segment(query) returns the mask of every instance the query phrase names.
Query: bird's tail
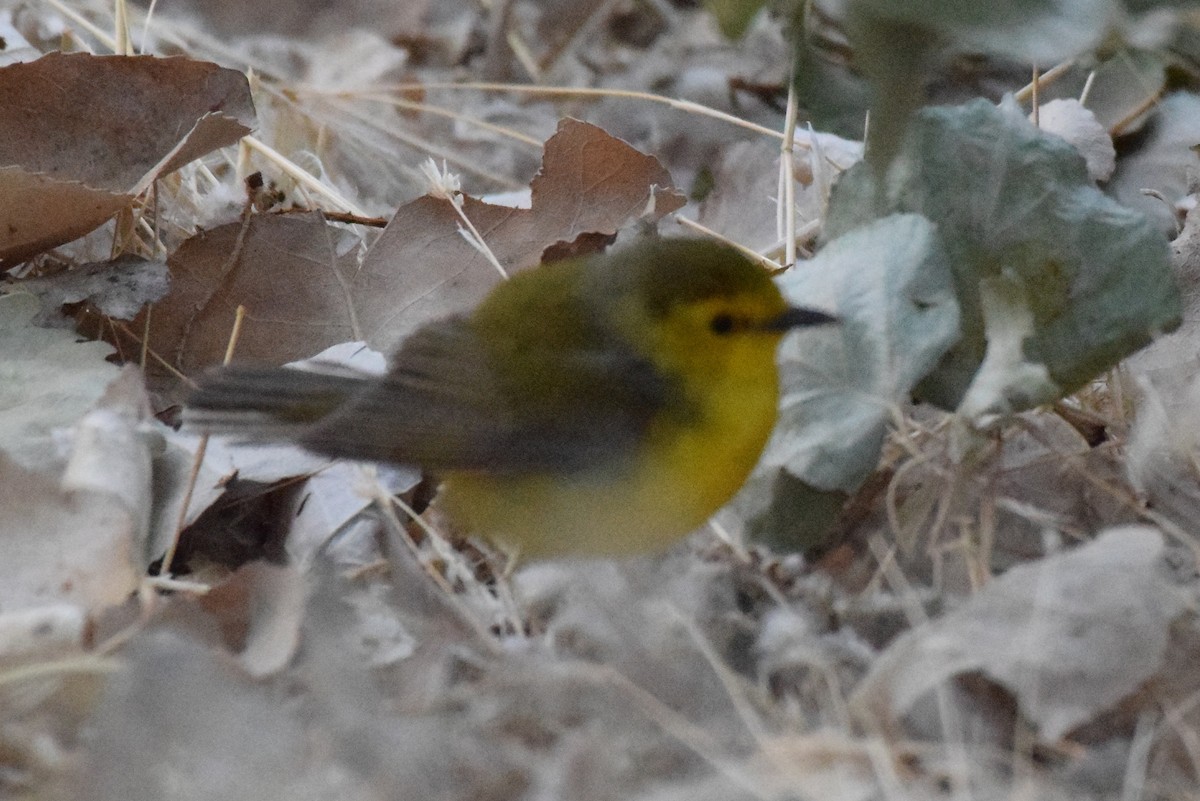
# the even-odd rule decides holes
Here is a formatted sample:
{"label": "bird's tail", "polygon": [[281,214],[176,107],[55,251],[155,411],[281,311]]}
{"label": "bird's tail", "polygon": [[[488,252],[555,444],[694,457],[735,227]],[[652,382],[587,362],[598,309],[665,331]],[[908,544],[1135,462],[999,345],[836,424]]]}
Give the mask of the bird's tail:
{"label": "bird's tail", "polygon": [[322,372],[276,367],[232,366],[211,371],[199,379],[197,388],[186,400],[183,418],[185,427],[207,433],[229,435],[250,440],[276,440],[295,439],[355,395],[371,380],[370,376],[352,371],[338,372]]}

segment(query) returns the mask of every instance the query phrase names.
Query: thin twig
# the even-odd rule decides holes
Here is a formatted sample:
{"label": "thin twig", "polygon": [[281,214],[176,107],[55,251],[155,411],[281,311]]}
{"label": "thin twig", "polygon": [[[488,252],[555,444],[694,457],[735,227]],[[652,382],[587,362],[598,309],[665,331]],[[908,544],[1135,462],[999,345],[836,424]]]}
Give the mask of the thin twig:
{"label": "thin twig", "polygon": [[[450,149],[441,147],[430,141],[397,127],[384,124],[377,118],[364,113],[348,101],[338,102],[337,98],[348,95],[342,91],[335,94],[329,104],[341,115],[341,122],[350,119],[372,132],[378,133],[411,148],[427,153],[455,165],[460,170],[468,172],[502,186],[519,189],[525,186],[509,177],[493,172],[482,167],[474,160]],[[281,102],[289,105],[308,118],[318,119],[313,109],[298,105],[290,98],[291,92],[285,93],[264,85],[264,89]],[[352,100],[358,94],[349,94]]]}
{"label": "thin twig", "polygon": [[[163,558],[159,572],[160,576],[169,576],[182,533],[186,525],[188,512],[204,459],[210,434],[205,433],[201,435],[193,462],[185,494],[180,508],[174,533],[172,540]],[[234,324],[228,342],[223,364],[228,365],[232,360],[241,331],[246,313],[245,306],[239,305],[236,311]]]}
{"label": "thin twig", "polygon": [[[373,485],[374,505],[393,532],[403,543],[426,574],[443,595],[448,605],[473,632],[484,646],[494,653],[499,653],[501,648],[494,635],[463,602],[442,573],[423,559],[420,550],[396,515],[393,507],[398,507],[423,530],[431,543],[445,544],[445,538],[403,500],[388,493],[377,480]],[[447,545],[442,551],[448,565],[453,562],[453,549]]]}
{"label": "thin twig", "polygon": [[[1037,81],[1041,89],[1048,87],[1061,77],[1075,65],[1075,60],[1067,60],[1055,66],[1041,74]],[[1022,103],[1031,99],[1036,91],[1033,81],[1014,93],[1014,99]]]}
{"label": "thin twig", "polygon": [[114,52],[119,55],[133,55],[129,26],[127,6],[126,0],[114,0],[114,23],[115,43]]}
{"label": "thin twig", "polygon": [[728,238],[716,231],[695,221],[677,214],[673,214],[672,219],[679,224],[738,250],[752,260],[758,263],[773,274],[783,272],[786,268],[774,261]]}
{"label": "thin twig", "polygon": [[1097,74],[1095,70],[1090,70],[1087,79],[1086,77],[1085,83],[1080,93],[1079,102],[1081,105],[1085,106],[1090,98],[1090,94]]}
{"label": "thin twig", "polygon": [[783,137],[781,145],[780,171],[781,195],[778,199],[779,212],[783,224],[777,227],[778,234],[784,239],[784,267],[791,267],[796,263],[797,257],[795,220],[796,216],[795,171],[795,131],[798,109],[798,105],[793,74],[789,82]]}
{"label": "thin twig", "polygon": [[[195,382],[151,348],[146,346],[146,354],[177,379],[191,386],[195,386]],[[110,323],[114,331],[119,331],[141,346],[145,340],[132,332],[125,324],[120,321],[110,318]]]}
{"label": "thin twig", "polygon": [[389,94],[365,93],[352,96],[358,100],[381,103],[401,109],[416,111],[434,116],[440,116],[500,135],[518,142],[538,151],[542,151],[543,141],[506,126],[498,125],[460,111],[426,103],[408,100]]}
{"label": "thin twig", "polygon": [[275,149],[253,136],[248,135],[242,138],[243,145],[259,153],[300,185],[340,207],[342,209],[358,216],[367,217],[368,213],[349,200]]}
{"label": "thin twig", "polygon": [[58,0],[42,0],[47,4],[93,36],[97,41],[113,53],[118,52],[117,43],[114,38],[74,10]]}
{"label": "thin twig", "polygon": [[[662,104],[678,110],[718,119],[748,130],[777,139],[783,139],[782,132],[737,117],[733,115],[696,102],[676,99],[648,92],[587,87],[542,86],[486,82],[433,82],[429,83],[407,83],[372,86],[373,91],[394,92],[437,90],[469,90],[502,92],[553,97],[588,97],[633,99]],[[296,87],[296,93],[319,94],[331,94],[328,90],[312,87]],[[804,147],[806,143],[798,142],[799,147]]]}
{"label": "thin twig", "polygon": [[1031,115],[1033,127],[1040,127],[1039,72],[1038,67],[1035,63],[1032,68],[1032,78],[1031,83],[1032,89],[1031,98],[1032,110]]}
{"label": "thin twig", "polygon": [[1141,116],[1158,103],[1162,95],[1162,89],[1155,92],[1138,105],[1125,116],[1112,125],[1109,129],[1109,135],[1115,137],[1123,133],[1125,129]]}

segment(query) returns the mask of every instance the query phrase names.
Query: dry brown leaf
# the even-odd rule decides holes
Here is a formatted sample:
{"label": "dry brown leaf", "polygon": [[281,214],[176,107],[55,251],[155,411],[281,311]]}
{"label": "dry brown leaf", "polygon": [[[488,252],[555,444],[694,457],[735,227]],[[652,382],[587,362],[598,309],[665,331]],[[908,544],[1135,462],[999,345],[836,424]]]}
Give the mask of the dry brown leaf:
{"label": "dry brown leaf", "polygon": [[[494,205],[464,196],[463,210],[506,270],[513,272],[539,264],[551,248],[559,257],[580,241],[597,244],[597,235],[606,243],[622,226],[639,219],[655,220],[683,206],[686,198],[672,186],[670,176],[656,159],[638,151],[594,125],[567,118],[560,122],[557,133],[547,141],[541,170],[531,183],[531,209],[520,209]],[[473,307],[500,278],[495,270],[459,233],[462,224],[449,201],[425,196],[399,209],[365,259],[353,290],[367,342],[380,350],[391,351],[405,335],[426,322]]]}
{"label": "dry brown leaf", "polygon": [[232,144],[249,132],[255,116],[244,74],[193,59],[51,53],[35,61],[0,67],[0,131],[0,263],[14,263],[50,247],[67,242],[99,226],[159,177],[214,149]]}
{"label": "dry brown leaf", "polygon": [[237,347],[238,360],[283,363],[307,356],[336,342],[356,338],[351,303],[346,290],[354,269],[356,240],[344,231],[327,224],[319,213],[297,215],[255,215],[246,224],[231,223],[200,234],[186,241],[168,260],[173,288],[167,298],[153,308],[149,344],[160,356],[189,373],[222,361],[238,305],[245,305],[249,314]]}
{"label": "dry brown leaf", "polygon": [[[448,200],[425,196],[399,209],[359,269],[355,266],[354,239],[343,230],[327,224],[318,214],[252,217],[246,226],[236,222],[190,238],[169,259],[173,290],[152,312],[151,348],[186,373],[218,363],[223,356],[238,304],[247,306],[248,317],[237,348],[238,360],[280,363],[295,360],[349,339],[364,339],[385,351],[422,323],[473,307],[500,278],[493,267],[458,233],[462,224]],[[636,219],[657,219],[685,203],[659,163],[592,125],[567,119],[547,144],[542,170],[532,182],[532,209],[517,209],[463,197],[463,209],[507,271],[515,271],[538,264],[551,248],[560,256],[610,240],[620,227]]]}
{"label": "dry brown leaf", "polygon": [[110,191],[137,193],[158,174],[167,172],[220,146],[235,143],[255,120],[244,74],[211,63],[188,59],[51,53],[34,62],[12,65],[0,70],[0,106],[21,111],[0,118],[0,164],[20,166],[27,171]]}
{"label": "dry brown leaf", "polygon": [[130,202],[127,194],[92,188],[76,182],[61,181],[46,175],[30,173],[20,167],[0,167],[0,269],[20,262],[36,254],[84,235],[102,224]]}

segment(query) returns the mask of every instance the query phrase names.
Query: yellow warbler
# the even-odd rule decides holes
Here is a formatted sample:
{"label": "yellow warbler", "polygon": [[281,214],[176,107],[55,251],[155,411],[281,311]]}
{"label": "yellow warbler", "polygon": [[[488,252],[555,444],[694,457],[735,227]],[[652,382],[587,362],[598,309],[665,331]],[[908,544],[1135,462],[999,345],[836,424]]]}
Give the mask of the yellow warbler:
{"label": "yellow warbler", "polygon": [[550,263],[521,273],[496,287],[472,314],[427,324],[405,340],[384,376],[233,366],[207,375],[189,400],[185,420],[192,426],[251,439],[287,437],[315,452],[337,457],[418,465],[444,478],[444,507],[457,523],[525,556],[626,554],[663,548],[699,526],[737,491],[755,464],[775,422],[778,402],[776,346],[788,329],[833,321],[828,314],[789,306],[763,269],[732,249],[705,241],[648,239],[616,253]]}

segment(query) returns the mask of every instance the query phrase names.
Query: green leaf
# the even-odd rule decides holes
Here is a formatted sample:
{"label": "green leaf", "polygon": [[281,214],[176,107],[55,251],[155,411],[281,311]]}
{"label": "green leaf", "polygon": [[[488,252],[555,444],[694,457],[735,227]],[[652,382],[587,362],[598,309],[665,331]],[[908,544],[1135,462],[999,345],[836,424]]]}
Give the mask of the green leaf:
{"label": "green leaf", "polygon": [[859,228],[828,244],[811,262],[799,265],[780,279],[781,288],[792,302],[837,311],[841,323],[809,330],[787,340],[781,348],[782,403],[778,428],[751,483],[743,509],[752,536],[792,548],[814,545],[842,503],[875,468],[887,429],[896,409],[957,339],[959,314],[953,290],[950,266],[935,227],[919,215],[895,215]]}
{"label": "green leaf", "polygon": [[705,0],[705,8],[714,16],[723,35],[731,39],[738,39],[745,33],[753,19],[766,4],[767,0]]}
{"label": "green leaf", "polygon": [[793,82],[798,100],[815,129],[853,139],[861,139],[864,134],[868,108],[870,104],[870,83],[847,61],[845,53],[838,53],[836,39],[830,42],[828,32],[821,29],[821,22],[812,23],[813,15],[804,13],[802,5],[791,27],[794,44],[794,75]]}
{"label": "green leaf", "polygon": [[[974,387],[970,407],[973,413],[1019,411],[1070,393],[1179,322],[1181,306],[1168,261],[1167,243],[1141,213],[1122,206],[1100,192],[1088,179],[1083,158],[1065,141],[1037,130],[1019,112],[1007,111],[981,100],[957,108],[928,108],[919,113],[881,186],[870,169],[860,164],[843,174],[832,195],[826,234],[835,238],[876,217],[895,212],[918,212],[936,224],[950,258],[962,317],[962,337],[933,374],[918,387],[918,395],[946,408],[956,408],[975,380],[987,381],[987,392]],[[1011,361],[1013,330],[1021,330],[1023,363]],[[1030,367],[1044,370],[1045,380],[1031,381]],[[991,364],[986,376],[976,379],[987,354]]]}

